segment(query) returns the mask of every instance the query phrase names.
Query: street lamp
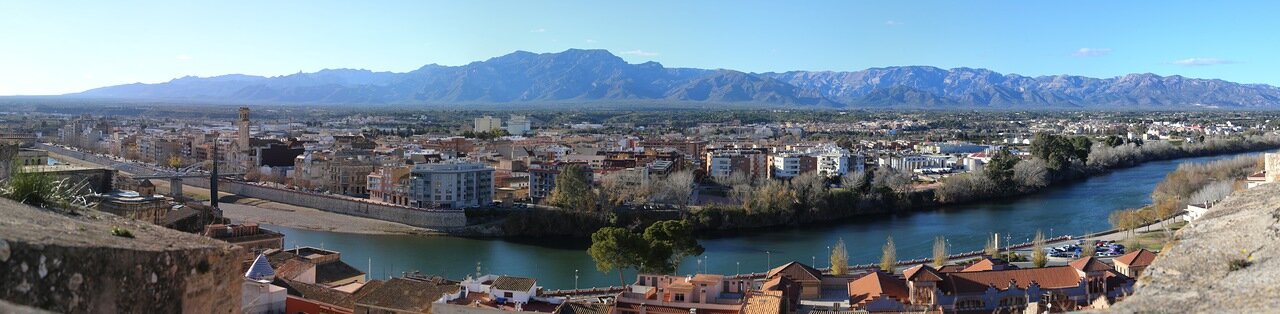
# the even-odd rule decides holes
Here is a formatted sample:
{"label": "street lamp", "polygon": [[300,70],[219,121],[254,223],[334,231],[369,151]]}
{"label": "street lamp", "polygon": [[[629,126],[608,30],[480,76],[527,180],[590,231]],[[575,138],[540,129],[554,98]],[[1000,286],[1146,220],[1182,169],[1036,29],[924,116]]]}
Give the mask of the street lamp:
{"label": "street lamp", "polygon": [[579,270],[577,269],[575,269],[575,276],[574,274],[575,282],[575,290],[579,289],[578,288]]}
{"label": "street lamp", "polygon": [[741,274],[740,269],[740,261],[737,261],[735,262],[736,266],[735,274]]}
{"label": "street lamp", "polygon": [[771,251],[766,251],[767,257],[767,262],[766,273],[770,267],[771,269]]}
{"label": "street lamp", "polygon": [[[828,255],[833,254],[833,252],[830,246],[827,246],[827,253],[830,254]],[[833,266],[829,259],[828,263],[829,261],[828,269],[832,268]]]}

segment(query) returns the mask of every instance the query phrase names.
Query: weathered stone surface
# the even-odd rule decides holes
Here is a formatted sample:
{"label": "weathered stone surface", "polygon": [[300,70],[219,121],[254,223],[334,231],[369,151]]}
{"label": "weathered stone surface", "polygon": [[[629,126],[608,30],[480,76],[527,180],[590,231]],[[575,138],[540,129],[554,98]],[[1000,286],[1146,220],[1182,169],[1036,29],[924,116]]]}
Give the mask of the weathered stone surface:
{"label": "weathered stone surface", "polygon": [[[1272,313],[1280,309],[1280,217],[1280,184],[1272,183],[1245,191],[1237,192],[1191,225],[1178,231],[1176,244],[1160,255],[1139,280],[1135,294],[1114,306],[1110,311],[1125,313]],[[1229,268],[1233,260],[1249,260],[1253,265],[1233,271]]]}
{"label": "weathered stone surface", "polygon": [[[0,199],[0,238],[8,252],[7,260],[0,260],[0,298],[14,304],[60,312],[85,313],[238,313],[242,278],[241,249],[224,242],[166,229],[147,223],[99,212],[89,212],[81,216],[66,216]],[[112,227],[126,228],[133,238],[112,235]]]}

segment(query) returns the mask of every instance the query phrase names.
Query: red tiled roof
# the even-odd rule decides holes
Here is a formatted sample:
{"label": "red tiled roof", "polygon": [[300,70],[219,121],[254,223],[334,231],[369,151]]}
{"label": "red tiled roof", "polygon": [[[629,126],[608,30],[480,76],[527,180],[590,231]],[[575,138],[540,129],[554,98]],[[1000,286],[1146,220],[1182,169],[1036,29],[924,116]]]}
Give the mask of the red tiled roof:
{"label": "red tiled roof", "polygon": [[966,267],[962,265],[946,265],[938,269],[939,274],[940,273],[944,273],[961,272]]}
{"label": "red tiled roof", "polygon": [[807,265],[797,262],[791,262],[770,270],[765,278],[771,278],[780,274],[784,276],[788,276],[793,280],[816,280],[820,281],[822,276],[821,272]]}
{"label": "red tiled roof", "polygon": [[904,278],[909,281],[941,281],[943,280],[941,276],[938,272],[928,265],[921,264],[907,269],[903,271]]}
{"label": "red tiled roof", "polygon": [[783,309],[782,295],[781,291],[767,291],[751,293],[747,298],[741,312],[743,314],[777,314],[782,313]]}
{"label": "red tiled roof", "polygon": [[998,290],[1005,290],[1009,288],[1011,283],[1022,289],[1026,289],[1031,282],[1035,282],[1043,289],[1057,289],[1075,287],[1079,285],[1081,278],[1075,268],[1063,266],[1052,266],[1052,267],[969,272],[947,273],[947,281],[953,293],[980,293],[993,286]]}
{"label": "red tiled roof", "polygon": [[1114,259],[1113,262],[1116,263],[1123,264],[1130,267],[1137,266],[1141,267],[1144,266],[1148,266],[1156,259],[1156,254],[1145,249],[1139,249],[1139,250],[1125,254]]}
{"label": "red tiled roof", "polygon": [[908,295],[908,290],[904,282],[891,274],[876,270],[861,277],[848,283],[848,290],[851,304],[863,304],[882,297],[888,297],[904,303],[909,299]]}
{"label": "red tiled roof", "polygon": [[1084,272],[1100,271],[1113,270],[1114,268],[1102,262],[1095,257],[1091,256],[1083,258],[1070,262],[1069,264],[1071,267]]}

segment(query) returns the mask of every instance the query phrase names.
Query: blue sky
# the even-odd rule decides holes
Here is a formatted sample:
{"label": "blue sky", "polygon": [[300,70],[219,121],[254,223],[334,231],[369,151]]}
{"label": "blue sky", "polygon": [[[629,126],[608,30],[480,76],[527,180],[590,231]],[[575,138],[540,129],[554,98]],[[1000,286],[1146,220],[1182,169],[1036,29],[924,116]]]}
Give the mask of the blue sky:
{"label": "blue sky", "polygon": [[669,67],[726,68],[754,72],[797,70],[858,70],[870,67],[919,65],[986,68],[1001,72],[1034,75],[1068,74],[1107,77],[1140,72],[1280,85],[1280,17],[1280,1],[1218,3],[1182,1],[522,1],[382,2],[367,4],[362,1],[32,1],[0,0],[0,95],[69,93],[102,86],[136,82],[155,83],[186,75],[207,76],[234,73],[275,76],[327,68],[355,68],[403,72],[428,64],[459,65],[516,51],[556,52],[571,48],[606,48],[631,62],[658,61]]}

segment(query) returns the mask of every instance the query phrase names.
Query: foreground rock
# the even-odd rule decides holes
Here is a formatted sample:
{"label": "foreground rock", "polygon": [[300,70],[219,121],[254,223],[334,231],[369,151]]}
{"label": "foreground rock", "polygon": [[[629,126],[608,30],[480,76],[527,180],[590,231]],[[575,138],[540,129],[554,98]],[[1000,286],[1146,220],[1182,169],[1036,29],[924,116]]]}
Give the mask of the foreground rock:
{"label": "foreground rock", "polygon": [[1152,312],[1187,312],[1210,313],[1235,312],[1274,312],[1280,306],[1280,269],[1280,184],[1273,183],[1238,192],[1177,234],[1177,242],[1159,256],[1139,280],[1135,295],[1117,304],[1110,310],[1121,313]]}
{"label": "foreground rock", "polygon": [[[64,216],[0,198],[0,298],[16,306],[33,307],[57,312],[164,313],[227,313],[240,311],[242,260],[241,249],[224,242],[171,230],[143,222],[94,211],[80,216]],[[130,236],[123,236],[126,229]]]}

